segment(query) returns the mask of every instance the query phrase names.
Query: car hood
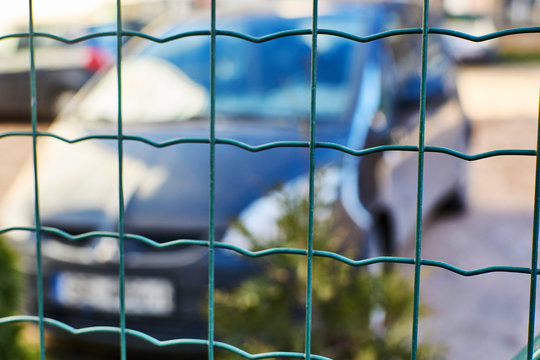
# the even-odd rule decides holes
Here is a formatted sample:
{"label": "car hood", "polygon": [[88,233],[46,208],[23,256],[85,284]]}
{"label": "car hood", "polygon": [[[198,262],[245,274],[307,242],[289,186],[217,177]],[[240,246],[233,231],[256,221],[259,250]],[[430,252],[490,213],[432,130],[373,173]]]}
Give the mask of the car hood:
{"label": "car hood", "polygon": [[[184,143],[161,147],[156,147],[140,141],[127,140],[123,146],[123,197],[125,206],[124,219],[125,232],[147,236],[158,241],[167,241],[180,238],[207,239],[210,208],[210,152],[208,143]],[[116,232],[119,212],[118,153],[116,140],[87,140],[72,144],[48,138],[41,141],[39,152],[39,196],[42,225],[57,227],[73,234],[97,230]],[[215,155],[215,225],[218,238],[222,235],[226,227],[249,204],[274,189],[309,172],[309,149],[305,147],[281,147],[263,151],[248,151],[237,146],[217,143]],[[216,125],[217,138],[233,139],[251,145],[259,145],[279,141],[306,141],[308,127],[295,124],[267,124],[263,121],[257,124],[252,121],[236,121]],[[190,138],[209,139],[207,121],[194,121],[181,124],[159,124],[146,128],[125,128],[125,135],[140,136],[158,143],[177,138]],[[26,225],[33,223],[33,198],[31,168],[23,176],[25,185],[11,191],[11,215],[24,214]],[[75,128],[66,122],[55,125],[49,131],[70,139],[96,134],[114,133],[114,129],[87,129]],[[338,151],[317,151],[317,165],[338,161]],[[345,134],[334,126],[325,134],[324,139],[338,141]]]}

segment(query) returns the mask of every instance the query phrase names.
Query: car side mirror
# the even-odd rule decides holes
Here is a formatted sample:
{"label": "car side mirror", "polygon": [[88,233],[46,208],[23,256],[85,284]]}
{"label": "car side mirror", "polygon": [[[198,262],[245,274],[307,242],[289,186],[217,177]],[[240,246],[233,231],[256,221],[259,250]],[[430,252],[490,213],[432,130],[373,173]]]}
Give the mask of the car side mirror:
{"label": "car side mirror", "polygon": [[[436,101],[446,97],[456,89],[455,78],[456,80],[454,63],[441,52],[429,58],[427,66],[426,91],[426,102]],[[401,80],[398,92],[401,104],[407,105],[418,104],[420,96],[421,77],[420,68],[418,71],[410,73]]]}
{"label": "car side mirror", "polygon": [[[447,79],[446,75],[436,70],[437,74],[430,74],[428,70],[428,74],[426,80],[426,101],[429,102],[443,98],[449,94],[451,88],[450,84],[453,80]],[[404,79],[402,82],[398,93],[400,105],[407,106],[415,105],[419,103],[420,96],[421,80],[420,74],[414,74]]]}

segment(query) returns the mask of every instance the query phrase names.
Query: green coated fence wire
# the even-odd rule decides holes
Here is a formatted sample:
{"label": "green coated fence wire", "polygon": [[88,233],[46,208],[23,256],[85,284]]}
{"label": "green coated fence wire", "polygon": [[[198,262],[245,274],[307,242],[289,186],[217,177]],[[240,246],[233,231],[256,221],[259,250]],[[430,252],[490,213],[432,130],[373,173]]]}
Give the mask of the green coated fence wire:
{"label": "green coated fence wire", "polygon": [[45,359],[44,336],[44,316],[43,293],[42,265],[41,248],[41,220],[39,202],[39,193],[37,164],[38,160],[37,147],[37,99],[36,82],[35,59],[34,35],[33,6],[32,0],[29,0],[29,34],[30,56],[30,74],[31,108],[32,138],[32,152],[33,164],[34,186],[34,207],[36,230],[36,263],[38,276],[37,277],[38,314],[39,318],[40,350],[40,358]]}
{"label": "green coated fence wire", "polygon": [[418,328],[419,308],[420,286],[421,258],[421,244],[423,189],[424,171],[425,137],[426,89],[427,62],[428,40],[429,1],[425,0],[423,8],[422,42],[421,65],[420,109],[418,151],[418,172],[416,229],[415,243],[414,282],[414,300],[413,313],[412,336],[412,359],[416,359],[417,355],[418,341]]}
{"label": "green coated fence wire", "polygon": [[538,153],[540,150],[540,100],[539,102],[539,113],[537,135],[537,151],[535,175],[534,215],[533,222],[533,233],[531,257],[531,277],[530,290],[529,313],[529,323],[527,347],[527,359],[533,359],[534,353],[535,352],[534,345],[535,330],[534,326],[535,322],[535,311],[537,298],[536,293],[537,293],[538,257],[540,214],[540,157]]}
{"label": "green coated fence wire", "polygon": [[[366,36],[359,36],[335,30],[318,28],[318,0],[313,0],[311,29],[288,30],[257,37],[216,28],[216,0],[211,1],[210,28],[176,34],[162,38],[122,28],[121,0],[116,0],[116,31],[97,32],[70,39],[47,33],[34,31],[33,2],[29,0],[28,32],[0,35],[0,40],[28,37],[30,46],[31,131],[13,131],[0,134],[0,139],[22,136],[32,138],[35,227],[13,227],[0,229],[0,234],[18,231],[34,233],[36,241],[37,291],[38,316],[9,316],[0,318],[0,325],[20,322],[35,323],[39,325],[40,359],[45,359],[44,325],[59,328],[76,335],[92,333],[118,334],[122,360],[126,359],[126,335],[134,336],[158,347],[189,344],[208,347],[208,359],[213,360],[215,348],[226,349],[248,359],[285,358],[314,359],[329,359],[323,356],[311,353],[311,340],[312,266],[314,257],[327,257],[354,267],[367,266],[378,263],[398,263],[414,265],[414,298],[411,359],[416,359],[418,346],[418,325],[421,269],[425,266],[441,268],[463,276],[477,276],[490,273],[511,273],[530,274],[529,319],[526,358],[532,360],[534,355],[535,311],[537,299],[538,243],[540,220],[540,135],[536,150],[502,149],[470,155],[446,148],[425,145],[426,82],[428,43],[429,35],[436,34],[480,42],[517,34],[540,33],[540,27],[524,27],[504,30],[478,36],[452,30],[429,27],[429,0],[423,0],[422,27],[392,30]],[[474,269],[465,269],[440,261],[423,259],[421,254],[424,157],[426,153],[441,153],[467,161],[473,161],[502,156],[536,156],[533,234],[530,267],[496,266]],[[419,137],[417,146],[388,145],[362,149],[356,149],[333,143],[316,141],[317,67],[317,39],[320,34],[335,36],[361,43],[369,42],[392,36],[422,35]],[[387,256],[356,260],[333,252],[314,250],[313,245],[313,232],[315,153],[316,148],[332,149],[354,156],[364,156],[372,153],[396,151],[418,152],[417,214],[414,258]],[[248,144],[231,139],[215,137],[216,40],[218,36],[233,37],[254,43],[262,43],[285,37],[311,34],[311,89],[310,128],[308,141],[279,141],[257,145]],[[218,145],[236,147],[252,153],[276,148],[297,147],[309,149],[309,219],[306,249],[282,248],[271,248],[260,251],[250,251],[235,245],[215,241],[215,159]],[[215,265],[214,252],[216,248],[228,249],[244,256],[256,258],[278,254],[289,254],[307,257],[307,278],[305,324],[305,347],[303,353],[281,351],[268,353],[252,354],[234,346],[214,340],[214,317]],[[209,37],[211,45],[210,58],[210,129],[208,138],[178,138],[159,143],[143,137],[122,134],[122,43],[124,37],[140,37],[158,44],[193,36]],[[139,142],[158,148],[188,143],[209,144],[210,194],[209,240],[182,239],[161,243],[140,235],[124,233],[123,146],[126,141]],[[117,67],[118,128],[116,134],[88,136],[70,139],[52,133],[37,131],[37,106],[35,52],[34,41],[36,37],[47,38],[69,44],[73,44],[100,37],[116,37]],[[209,264],[208,330],[206,339],[176,339],[161,341],[143,332],[126,328],[124,256],[124,242],[127,238],[158,248],[170,248],[185,245],[207,247]],[[44,136],[71,144],[96,139],[113,141],[117,143],[118,167],[118,232],[92,232],[73,234],[54,228],[41,226],[37,141]],[[117,239],[119,247],[119,327],[100,326],[76,329],[62,322],[44,317],[41,247],[42,234],[52,234],[75,242],[96,236]]]}
{"label": "green coated fence wire", "polygon": [[210,130],[209,138],[210,144],[210,205],[209,234],[209,247],[208,258],[209,274],[208,313],[208,359],[213,360],[214,356],[214,348],[215,344],[214,337],[214,302],[215,284],[214,280],[215,272],[215,230],[214,226],[215,216],[215,157],[216,143],[215,124],[216,70],[216,0],[211,0],[211,25],[210,36],[211,40],[210,51]]}
{"label": "green coated fence wire", "polygon": [[118,121],[117,120],[118,174],[118,197],[119,201],[118,210],[118,237],[119,259],[118,269],[119,277],[119,309],[120,317],[119,321],[120,329],[120,343],[121,359],[124,360],[127,358],[126,339],[126,325],[125,302],[125,270],[124,241],[125,237],[124,230],[124,219],[125,207],[123,185],[124,181],[123,176],[123,166],[124,162],[123,151],[123,143],[122,98],[122,35],[121,37],[122,25],[121,0],[117,0],[116,7],[116,22],[117,28],[116,43],[117,69],[116,67],[117,77]]}

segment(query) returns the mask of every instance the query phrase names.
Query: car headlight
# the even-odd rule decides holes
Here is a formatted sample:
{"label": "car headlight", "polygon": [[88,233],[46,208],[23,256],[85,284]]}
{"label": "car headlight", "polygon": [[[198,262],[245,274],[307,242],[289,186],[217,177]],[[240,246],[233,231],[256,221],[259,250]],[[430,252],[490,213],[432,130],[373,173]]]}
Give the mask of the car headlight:
{"label": "car headlight", "polygon": [[[278,238],[280,229],[279,230],[278,221],[283,212],[283,204],[286,199],[300,196],[307,199],[309,195],[309,175],[305,174],[286,183],[279,189],[273,191],[262,197],[255,200],[240,213],[237,219],[245,231],[240,230],[238,226],[234,224],[230,225],[226,231],[223,238],[223,242],[243,248],[247,250],[251,250],[252,245],[245,233],[249,233],[252,237],[256,238],[259,244],[269,243],[274,239]],[[338,199],[340,179],[340,171],[335,167],[326,167],[317,171],[315,175],[316,183],[316,195],[317,201],[326,204],[333,203]],[[314,216],[318,219],[322,219],[331,215],[328,208],[315,208]]]}

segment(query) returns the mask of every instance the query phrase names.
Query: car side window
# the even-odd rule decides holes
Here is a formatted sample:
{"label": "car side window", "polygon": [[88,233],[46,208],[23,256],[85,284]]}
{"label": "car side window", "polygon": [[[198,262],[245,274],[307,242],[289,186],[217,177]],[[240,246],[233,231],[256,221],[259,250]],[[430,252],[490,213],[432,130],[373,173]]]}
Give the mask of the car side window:
{"label": "car side window", "polygon": [[[391,36],[387,38],[387,43],[395,65],[395,75],[396,79],[395,83],[400,87],[412,77],[419,73],[419,66],[421,59],[421,36],[414,34],[407,34],[398,36]],[[420,8],[414,7],[400,7],[389,13],[389,20],[385,26],[386,30],[391,30],[411,28],[417,28],[422,26]]]}
{"label": "car side window", "polygon": [[[422,39],[421,34],[408,34],[399,36],[392,36],[388,38],[386,43],[394,63],[394,83],[397,89],[398,102],[408,105],[418,105],[420,92],[421,78],[421,55]],[[449,78],[453,70],[452,63],[445,52],[440,36],[430,34],[427,57],[427,101],[442,99],[452,88],[452,82]],[[422,12],[420,7],[411,6],[396,9],[391,15],[388,29],[422,28]]]}

